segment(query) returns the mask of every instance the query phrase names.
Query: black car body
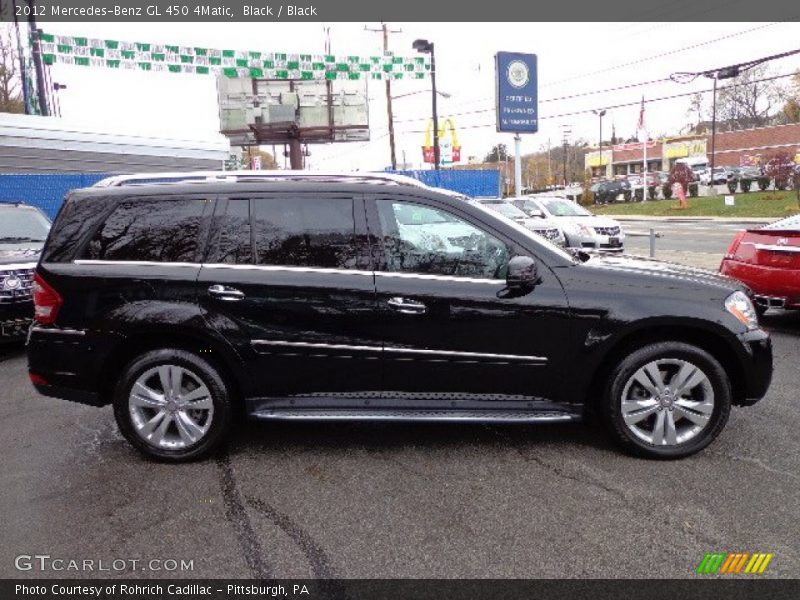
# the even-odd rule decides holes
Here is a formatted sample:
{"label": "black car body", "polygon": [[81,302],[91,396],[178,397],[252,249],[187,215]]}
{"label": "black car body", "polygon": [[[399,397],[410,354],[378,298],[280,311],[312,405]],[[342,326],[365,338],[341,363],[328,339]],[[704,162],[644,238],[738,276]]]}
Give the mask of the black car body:
{"label": "black car body", "polygon": [[31,288],[34,270],[50,225],[49,219],[38,209],[19,202],[0,202],[0,343],[24,339],[33,318],[33,305]]}
{"label": "black car body", "polygon": [[620,197],[625,201],[630,201],[632,196],[632,188],[630,183],[625,179],[602,181],[592,186],[590,190],[593,194],[595,204],[603,204],[617,201]]}
{"label": "black car body", "polygon": [[[250,417],[273,419],[389,419],[535,422],[578,420],[589,406],[608,414],[612,428],[618,428],[615,388],[642,357],[665,361],[658,395],[666,408],[666,378],[689,377],[678,365],[688,361],[709,376],[691,406],[708,411],[711,438],[724,424],[730,404],[750,405],[765,394],[773,371],[769,336],[752,321],[726,307],[735,299],[740,313],[749,311],[746,291],[737,281],[695,269],[630,257],[576,257],[486,209],[423,186],[365,176],[298,180],[272,178],[217,182],[109,186],[76,191],[68,195],[48,239],[36,275],[37,323],[31,328],[28,345],[30,377],[40,393],[100,406],[113,403],[120,428],[135,447],[161,459],[184,460],[208,452],[225,432],[230,406],[240,404]],[[703,437],[687,444],[642,443],[649,434],[617,432],[621,443],[641,454],[671,458],[695,452],[712,440]],[[657,418],[653,397],[643,401]],[[662,422],[656,439],[671,433]],[[626,393],[642,389],[629,381]],[[700,396],[718,398],[701,406]]]}

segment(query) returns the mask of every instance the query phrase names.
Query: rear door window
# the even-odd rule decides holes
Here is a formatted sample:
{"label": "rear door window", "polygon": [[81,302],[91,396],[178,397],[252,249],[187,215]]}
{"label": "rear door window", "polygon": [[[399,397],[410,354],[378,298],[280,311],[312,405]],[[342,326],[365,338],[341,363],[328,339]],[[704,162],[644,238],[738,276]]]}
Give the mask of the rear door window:
{"label": "rear door window", "polygon": [[121,202],[110,214],[96,232],[85,249],[83,258],[112,261],[184,262],[196,262],[203,226],[203,215],[210,201],[204,198],[149,198]]}
{"label": "rear door window", "polygon": [[364,255],[356,234],[354,215],[354,198],[345,196],[339,197],[334,196],[320,197],[298,195],[296,196],[255,198],[253,202],[253,219],[256,254],[255,258],[258,265],[268,265],[338,269],[359,269],[359,257]]}

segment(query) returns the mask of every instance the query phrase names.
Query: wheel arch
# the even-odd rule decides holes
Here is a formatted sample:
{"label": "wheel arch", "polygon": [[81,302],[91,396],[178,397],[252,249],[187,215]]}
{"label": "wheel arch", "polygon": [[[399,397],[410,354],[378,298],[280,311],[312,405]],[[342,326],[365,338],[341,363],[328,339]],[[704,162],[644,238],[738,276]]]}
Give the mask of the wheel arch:
{"label": "wheel arch", "polygon": [[719,362],[730,379],[734,405],[741,404],[746,395],[745,379],[741,366],[741,362],[730,342],[726,340],[725,334],[707,326],[689,323],[681,323],[671,324],[662,323],[642,326],[623,335],[613,341],[604,354],[603,358],[594,370],[584,394],[584,401],[587,409],[594,410],[602,395],[595,392],[605,388],[605,384],[614,368],[628,355],[638,349],[653,343],[668,342],[680,342],[693,345],[706,351]]}
{"label": "wheel arch", "polygon": [[248,381],[241,379],[244,374],[240,360],[235,351],[222,341],[185,329],[170,329],[155,331],[144,331],[125,337],[111,352],[102,364],[100,379],[101,383],[100,396],[110,402],[122,368],[137,357],[151,350],[170,348],[179,349],[193,353],[207,361],[217,370],[231,391],[235,404],[243,406],[243,400],[247,393]]}

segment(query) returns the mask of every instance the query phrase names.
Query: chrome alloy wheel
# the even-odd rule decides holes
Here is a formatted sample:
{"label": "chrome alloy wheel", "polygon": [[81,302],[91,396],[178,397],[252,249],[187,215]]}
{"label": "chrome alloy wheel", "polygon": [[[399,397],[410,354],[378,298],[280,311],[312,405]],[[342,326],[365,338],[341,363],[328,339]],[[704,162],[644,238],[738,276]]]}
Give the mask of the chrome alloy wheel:
{"label": "chrome alloy wheel", "polygon": [[682,359],[659,359],[643,365],[626,381],[621,400],[621,415],[627,428],[640,439],[655,446],[678,446],[696,437],[710,422],[714,408],[714,390],[708,376],[694,364]]}
{"label": "chrome alloy wheel", "polygon": [[212,422],[214,412],[213,401],[207,387],[199,377],[184,367],[167,364],[151,368],[140,375],[133,384],[128,399],[128,406],[134,430],[147,443],[161,449],[183,449],[197,444],[208,432]]}

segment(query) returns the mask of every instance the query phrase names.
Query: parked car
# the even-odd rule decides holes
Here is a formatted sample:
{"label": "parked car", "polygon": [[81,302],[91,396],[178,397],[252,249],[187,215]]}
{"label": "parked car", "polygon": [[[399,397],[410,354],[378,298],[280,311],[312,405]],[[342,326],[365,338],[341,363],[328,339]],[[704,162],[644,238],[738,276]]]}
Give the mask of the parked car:
{"label": "parked car", "polygon": [[504,199],[484,199],[477,202],[509,219],[513,220],[528,229],[550,241],[562,247],[566,244],[564,234],[557,223],[548,219],[535,219],[531,218],[510,202]]}
{"label": "parked car", "polygon": [[549,219],[558,225],[565,235],[565,245],[572,248],[587,249],[594,249],[617,252],[623,252],[625,235],[619,223],[611,218],[594,215],[583,207],[576,203],[559,197],[528,196],[514,199],[513,204],[524,212],[530,217]]}
{"label": "parked car", "polygon": [[[729,167],[714,167],[713,185],[719,185],[727,183],[728,179],[734,174]],[[701,172],[699,179],[700,183],[704,185],[711,185],[711,170],[708,168]]]}
{"label": "parked car", "polygon": [[[144,183],[149,176],[120,176],[68,195],[46,243],[34,277],[35,320],[27,345],[30,380],[41,394],[98,406],[112,405],[121,434],[142,453],[166,461],[184,461],[208,454],[225,439],[236,411],[264,420],[357,419],[536,423],[578,421],[588,410],[601,414],[612,436],[627,450],[650,458],[678,458],[700,451],[723,430],[732,405],[751,405],[766,394],[772,375],[771,341],[759,325],[746,286],[715,273],[642,258],[568,253],[493,210],[420,185],[357,174],[321,178],[264,174],[262,179],[230,172],[158,176],[160,183]],[[428,234],[442,243],[417,247],[418,233],[408,234],[396,217],[408,207],[436,212],[463,227],[463,242],[454,241],[436,221]]]}
{"label": "parked car", "polygon": [[591,186],[590,190],[593,194],[594,204],[603,204],[617,201],[621,198],[625,201],[630,201],[632,194],[630,183],[624,179],[612,180],[599,182]]}
{"label": "parked car", "polygon": [[720,266],[720,273],[736,278],[749,286],[755,294],[755,305],[758,312],[762,314],[771,307],[794,309],[800,309],[800,215],[795,215],[762,227],[738,231],[727,251]]}
{"label": "parked car", "polygon": [[31,291],[34,269],[50,227],[50,221],[39,209],[19,202],[0,202],[0,342],[18,341],[24,338],[32,321],[34,310]]}

